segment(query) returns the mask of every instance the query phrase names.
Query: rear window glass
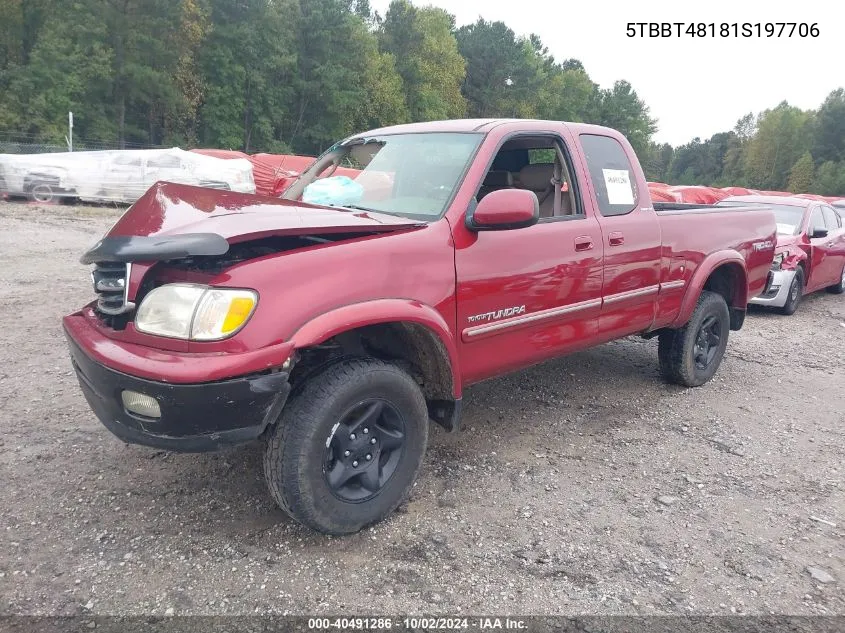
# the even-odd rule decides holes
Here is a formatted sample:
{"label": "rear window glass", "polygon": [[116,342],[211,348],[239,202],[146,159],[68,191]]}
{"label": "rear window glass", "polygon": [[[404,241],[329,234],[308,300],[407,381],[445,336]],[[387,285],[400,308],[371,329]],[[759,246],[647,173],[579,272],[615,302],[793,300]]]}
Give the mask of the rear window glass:
{"label": "rear window glass", "polygon": [[720,201],[714,206],[723,207],[762,207],[774,211],[778,234],[787,235],[798,235],[800,231],[805,210],[803,207],[788,205],[771,204],[755,202],[744,202],[740,200],[732,200],[728,201]]}
{"label": "rear window glass", "polygon": [[165,155],[149,159],[148,166],[152,168],[178,168],[182,165],[179,157]]}
{"label": "rear window glass", "polygon": [[552,164],[555,160],[555,149],[528,149],[530,164]]}
{"label": "rear window glass", "polygon": [[826,225],[829,230],[834,230],[840,228],[840,223],[839,218],[835,211],[830,207],[824,206],[826,207],[822,207]]}
{"label": "rear window glass", "polygon": [[624,215],[631,212],[636,207],[638,195],[634,170],[621,144],[613,138],[601,135],[583,134],[580,138],[601,214],[605,216]]}

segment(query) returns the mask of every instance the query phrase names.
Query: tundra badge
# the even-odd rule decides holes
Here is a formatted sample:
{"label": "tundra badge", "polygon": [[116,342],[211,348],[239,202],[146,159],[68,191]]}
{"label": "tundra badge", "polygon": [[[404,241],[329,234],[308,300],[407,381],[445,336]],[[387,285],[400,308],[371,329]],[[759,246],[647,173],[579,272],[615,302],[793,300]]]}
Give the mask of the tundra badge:
{"label": "tundra badge", "polygon": [[482,321],[494,321],[502,318],[513,317],[525,313],[525,305],[518,306],[485,313],[468,317],[468,321],[471,323]]}

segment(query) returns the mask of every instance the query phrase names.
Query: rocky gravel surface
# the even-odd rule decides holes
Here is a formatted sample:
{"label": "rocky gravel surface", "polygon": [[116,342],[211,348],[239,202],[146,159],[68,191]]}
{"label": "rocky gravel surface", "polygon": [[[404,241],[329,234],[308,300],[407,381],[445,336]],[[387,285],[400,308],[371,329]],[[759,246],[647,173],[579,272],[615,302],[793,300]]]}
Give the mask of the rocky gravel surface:
{"label": "rocky gravel surface", "polygon": [[87,407],[73,374],[60,327],[60,317],[91,300],[90,276],[77,259],[120,215],[116,209],[0,203],[0,474],[0,614],[398,614],[402,613],[641,614],[845,614],[845,299],[823,293],[808,298],[793,318],[755,309],[741,332],[732,334],[727,357],[715,380],[693,391],[664,385],[657,374],[656,341],[626,339],[473,387],[466,392],[464,428],[451,436],[435,426],[422,473],[410,501],[386,522],[348,538],[326,538],[297,526],[272,504],[264,487],[257,445],[219,454],[183,455],[125,445],[104,429]]}

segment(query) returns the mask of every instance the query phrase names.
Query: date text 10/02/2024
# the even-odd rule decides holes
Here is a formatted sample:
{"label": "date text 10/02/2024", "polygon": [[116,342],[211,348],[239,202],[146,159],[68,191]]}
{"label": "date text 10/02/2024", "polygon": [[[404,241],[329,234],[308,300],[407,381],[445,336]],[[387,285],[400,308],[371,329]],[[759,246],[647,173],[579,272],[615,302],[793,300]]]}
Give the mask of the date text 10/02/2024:
{"label": "date text 10/02/2024", "polygon": [[626,37],[631,38],[637,37],[644,38],[697,37],[746,38],[817,38],[820,34],[818,23],[775,22],[757,23],[747,22],[743,23],[649,22],[626,23]]}
{"label": "date text 10/02/2024", "polygon": [[507,630],[518,631],[527,629],[527,623],[521,619],[506,617],[481,617],[469,618],[463,617],[449,618],[408,617],[400,618],[309,618],[307,628],[315,630],[347,630],[351,631],[404,629],[413,630],[457,630],[461,631],[478,630]]}

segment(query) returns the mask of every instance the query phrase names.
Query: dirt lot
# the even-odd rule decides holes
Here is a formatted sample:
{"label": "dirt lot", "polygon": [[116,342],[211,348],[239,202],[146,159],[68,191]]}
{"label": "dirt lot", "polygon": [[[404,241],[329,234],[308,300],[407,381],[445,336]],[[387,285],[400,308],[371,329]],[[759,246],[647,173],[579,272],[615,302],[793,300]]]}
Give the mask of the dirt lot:
{"label": "dirt lot", "polygon": [[845,299],[822,293],[807,299],[793,318],[755,311],[742,332],[732,334],[727,358],[714,382],[689,391],[663,385],[657,374],[656,342],[628,339],[471,388],[466,394],[464,430],[453,436],[434,428],[423,471],[410,502],[387,522],[349,538],[325,538],[297,526],[272,504],[265,490],[255,446],[217,455],[181,455],[124,445],[103,428],[85,404],[73,375],[60,327],[60,317],[92,299],[90,277],[77,258],[118,218],[119,210],[0,204],[0,423],[0,530],[0,614],[309,613],[469,613],[571,614],[738,613],[845,614]]}

